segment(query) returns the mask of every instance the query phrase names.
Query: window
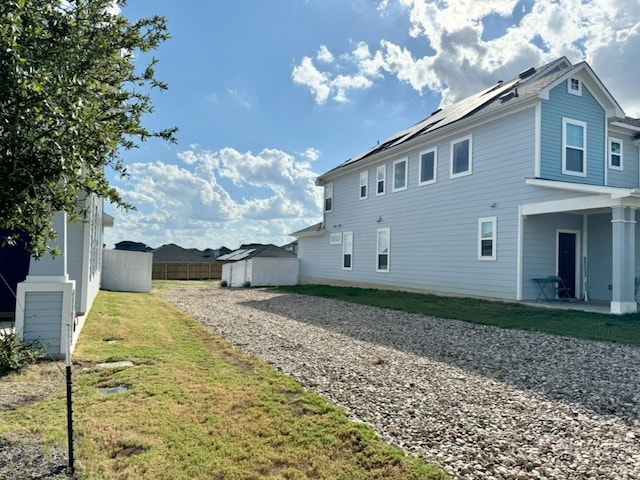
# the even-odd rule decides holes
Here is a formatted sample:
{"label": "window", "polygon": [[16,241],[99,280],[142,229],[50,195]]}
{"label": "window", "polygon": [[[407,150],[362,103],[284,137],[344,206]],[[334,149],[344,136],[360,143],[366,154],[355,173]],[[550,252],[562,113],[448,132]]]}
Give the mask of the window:
{"label": "window", "polygon": [[393,165],[393,172],[394,178],[393,191],[399,191],[407,189],[407,158],[395,161]]}
{"label": "window", "polygon": [[376,195],[383,195],[385,192],[386,167],[386,166],[387,165],[381,165],[377,167],[377,176],[376,174],[377,182],[377,186]]}
{"label": "window", "polygon": [[581,96],[582,92],[582,82],[578,79],[576,78],[572,78],[568,80],[568,93],[575,95]]}
{"label": "window", "polygon": [[333,183],[328,183],[325,185],[324,192],[324,206],[325,212],[331,212],[333,207],[332,203],[333,199]]}
{"label": "window", "polygon": [[614,138],[609,138],[609,168],[619,170],[623,170],[623,152],[622,141]]}
{"label": "window", "polygon": [[478,260],[496,260],[496,217],[488,217],[486,218],[480,218],[478,222]]}
{"label": "window", "polygon": [[359,198],[362,199],[366,199],[368,195],[368,171],[364,171],[360,173],[360,181]]}
{"label": "window", "polygon": [[586,176],[586,123],[580,121],[563,118],[563,132],[562,173],[570,175]]}
{"label": "window", "polygon": [[472,137],[470,136],[453,141],[451,145],[451,164],[450,177],[453,178],[461,176],[470,175],[472,172]]}
{"label": "window", "polygon": [[437,165],[436,156],[437,152],[436,148],[419,153],[420,154],[419,175],[419,185],[425,185],[437,182],[436,181],[436,177]]}
{"label": "window", "polygon": [[340,232],[330,233],[330,244],[332,245],[341,244],[342,242],[342,233]]}
{"label": "window", "polygon": [[343,270],[352,270],[353,245],[353,232],[343,232],[343,244],[342,267]]}
{"label": "window", "polygon": [[377,249],[376,272],[388,272],[389,270],[390,239],[390,229],[388,228],[377,229]]}

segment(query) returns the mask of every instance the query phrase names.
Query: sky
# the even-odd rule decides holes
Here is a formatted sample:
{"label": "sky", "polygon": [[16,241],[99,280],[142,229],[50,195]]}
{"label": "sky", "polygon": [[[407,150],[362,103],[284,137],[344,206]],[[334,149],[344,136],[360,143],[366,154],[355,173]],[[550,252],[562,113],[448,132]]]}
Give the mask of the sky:
{"label": "sky", "polygon": [[[640,61],[640,0],[436,0],[186,0],[129,0],[120,13],[131,20],[158,15],[166,17],[171,38],[152,54],[157,58],[156,77],[169,84],[169,91],[151,94],[156,111],[143,120],[149,129],[179,128],[177,145],[153,139],[122,155],[130,176],[123,180],[108,172],[111,183],[138,210],[127,212],[106,205],[105,211],[116,218],[114,227],[105,229],[106,248],[126,239],[156,248],[172,242],[186,248],[237,248],[244,243],[271,243],[282,246],[294,240],[290,233],[321,221],[322,188],[315,186],[315,178],[445,106],[526,70],[565,55],[572,63],[587,61],[629,117],[640,117]],[[139,55],[136,62],[141,70],[150,57]]]}

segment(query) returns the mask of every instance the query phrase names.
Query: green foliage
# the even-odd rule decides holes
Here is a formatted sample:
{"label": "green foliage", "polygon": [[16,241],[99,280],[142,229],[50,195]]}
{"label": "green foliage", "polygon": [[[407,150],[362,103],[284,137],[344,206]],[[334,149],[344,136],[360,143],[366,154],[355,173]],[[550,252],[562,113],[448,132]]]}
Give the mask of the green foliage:
{"label": "green foliage", "polygon": [[37,342],[31,343],[26,343],[19,340],[14,332],[9,332],[4,334],[0,334],[0,376],[5,375],[11,371],[18,371],[25,366],[34,363],[39,359],[43,357],[45,350],[41,344]]}
{"label": "green foliage", "polygon": [[246,281],[243,283],[243,287],[246,288],[247,288],[251,287],[251,283],[250,281]]}
{"label": "green foliage", "polygon": [[621,316],[575,310],[543,308],[516,303],[460,297],[453,297],[398,291],[324,285],[299,285],[288,287],[277,287],[279,291],[324,297],[353,303],[370,305],[448,319],[460,320],[472,323],[524,330],[541,332],[578,338],[636,345],[640,345],[640,313]]}
{"label": "green foliage", "polygon": [[[77,207],[79,198],[89,194],[96,194],[121,207],[133,208],[123,201],[118,191],[109,185],[104,170],[108,166],[124,177],[126,172],[121,156],[122,151],[136,148],[140,142],[154,137],[175,142],[175,127],[152,132],[142,125],[142,116],[153,111],[150,93],[153,89],[165,90],[168,86],[155,78],[156,59],[152,58],[147,66],[137,71],[135,58],[154,50],[169,37],[165,18],[156,16],[131,23],[122,16],[109,13],[114,0],[2,0],[0,8],[0,228],[29,234],[31,240],[28,246],[30,253],[37,257],[53,252],[49,242],[57,236],[51,225],[56,212],[66,212],[72,220],[82,219],[84,212]],[[0,243],[19,241],[17,236],[0,239]],[[124,7],[127,0],[116,0],[119,6]]]}
{"label": "green foliage", "polygon": [[222,280],[220,283],[220,287],[224,288],[228,287],[228,282],[226,280]]}

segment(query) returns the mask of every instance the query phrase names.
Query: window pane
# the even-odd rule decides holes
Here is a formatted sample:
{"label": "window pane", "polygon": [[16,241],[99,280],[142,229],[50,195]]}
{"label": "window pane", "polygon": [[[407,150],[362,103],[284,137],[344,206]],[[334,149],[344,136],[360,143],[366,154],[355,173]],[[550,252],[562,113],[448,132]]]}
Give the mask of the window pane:
{"label": "window pane", "polygon": [[422,155],[421,158],[421,176],[420,181],[423,182],[429,181],[434,179],[434,164],[435,156],[434,152],[429,152]]}
{"label": "window pane", "polygon": [[379,232],[378,239],[378,253],[388,253],[389,243],[389,239],[386,231],[382,231],[384,232]]}
{"label": "window pane", "polygon": [[566,125],[566,145],[574,147],[584,148],[584,128],[581,126],[568,123]]}
{"label": "window pane", "polygon": [[405,161],[394,164],[394,189],[405,188],[406,163]]}
{"label": "window pane", "polygon": [[454,144],[453,149],[453,174],[465,172],[469,170],[469,140],[464,140],[464,141]]}
{"label": "window pane", "polygon": [[493,236],[493,222],[483,222],[481,226],[481,234],[482,238],[492,238]]}
{"label": "window pane", "polygon": [[386,254],[379,254],[378,257],[378,269],[381,270],[387,270],[388,268],[388,255]]}
{"label": "window pane", "polygon": [[482,240],[481,243],[481,256],[486,257],[492,257],[493,255],[493,242],[492,238],[487,240]]}
{"label": "window pane", "polygon": [[361,172],[360,177],[360,197],[363,198],[367,197],[368,172],[367,174],[366,170],[365,172]]}
{"label": "window pane", "polygon": [[351,268],[351,254],[344,254],[343,257],[343,267],[346,268]]}
{"label": "window pane", "polygon": [[579,172],[583,172],[583,151],[571,148],[566,148],[566,169],[570,171]]}

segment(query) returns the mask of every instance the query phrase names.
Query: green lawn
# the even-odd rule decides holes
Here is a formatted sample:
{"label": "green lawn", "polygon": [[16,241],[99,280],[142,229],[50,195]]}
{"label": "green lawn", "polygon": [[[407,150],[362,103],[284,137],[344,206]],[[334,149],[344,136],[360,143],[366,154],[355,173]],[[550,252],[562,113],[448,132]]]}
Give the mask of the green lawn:
{"label": "green lawn", "polygon": [[320,285],[299,285],[291,287],[279,287],[278,291],[317,296],[355,303],[364,304],[449,319],[455,319],[478,324],[492,325],[503,328],[512,328],[596,340],[640,346],[640,314],[612,315],[561,309],[539,308],[517,303],[500,302],[460,297],[451,297],[396,291]]}
{"label": "green lawn", "polygon": [[[100,292],[82,333],[75,354],[74,400],[77,468],[85,479],[165,479],[169,480],[334,479],[355,480],[378,479],[449,479],[440,468],[428,465],[381,442],[369,428],[349,421],[342,409],[329,405],[314,393],[306,391],[291,378],[276,372],[267,365],[240,353],[223,340],[206,332],[198,322],[177,310],[153,294],[135,294]],[[52,397],[9,411],[0,411],[0,434],[24,430],[40,434],[49,441],[64,446],[66,441],[64,380],[61,376],[61,391]],[[98,362],[133,361],[133,368],[97,369]],[[99,387],[128,387],[128,392],[105,396],[98,393]]]}

